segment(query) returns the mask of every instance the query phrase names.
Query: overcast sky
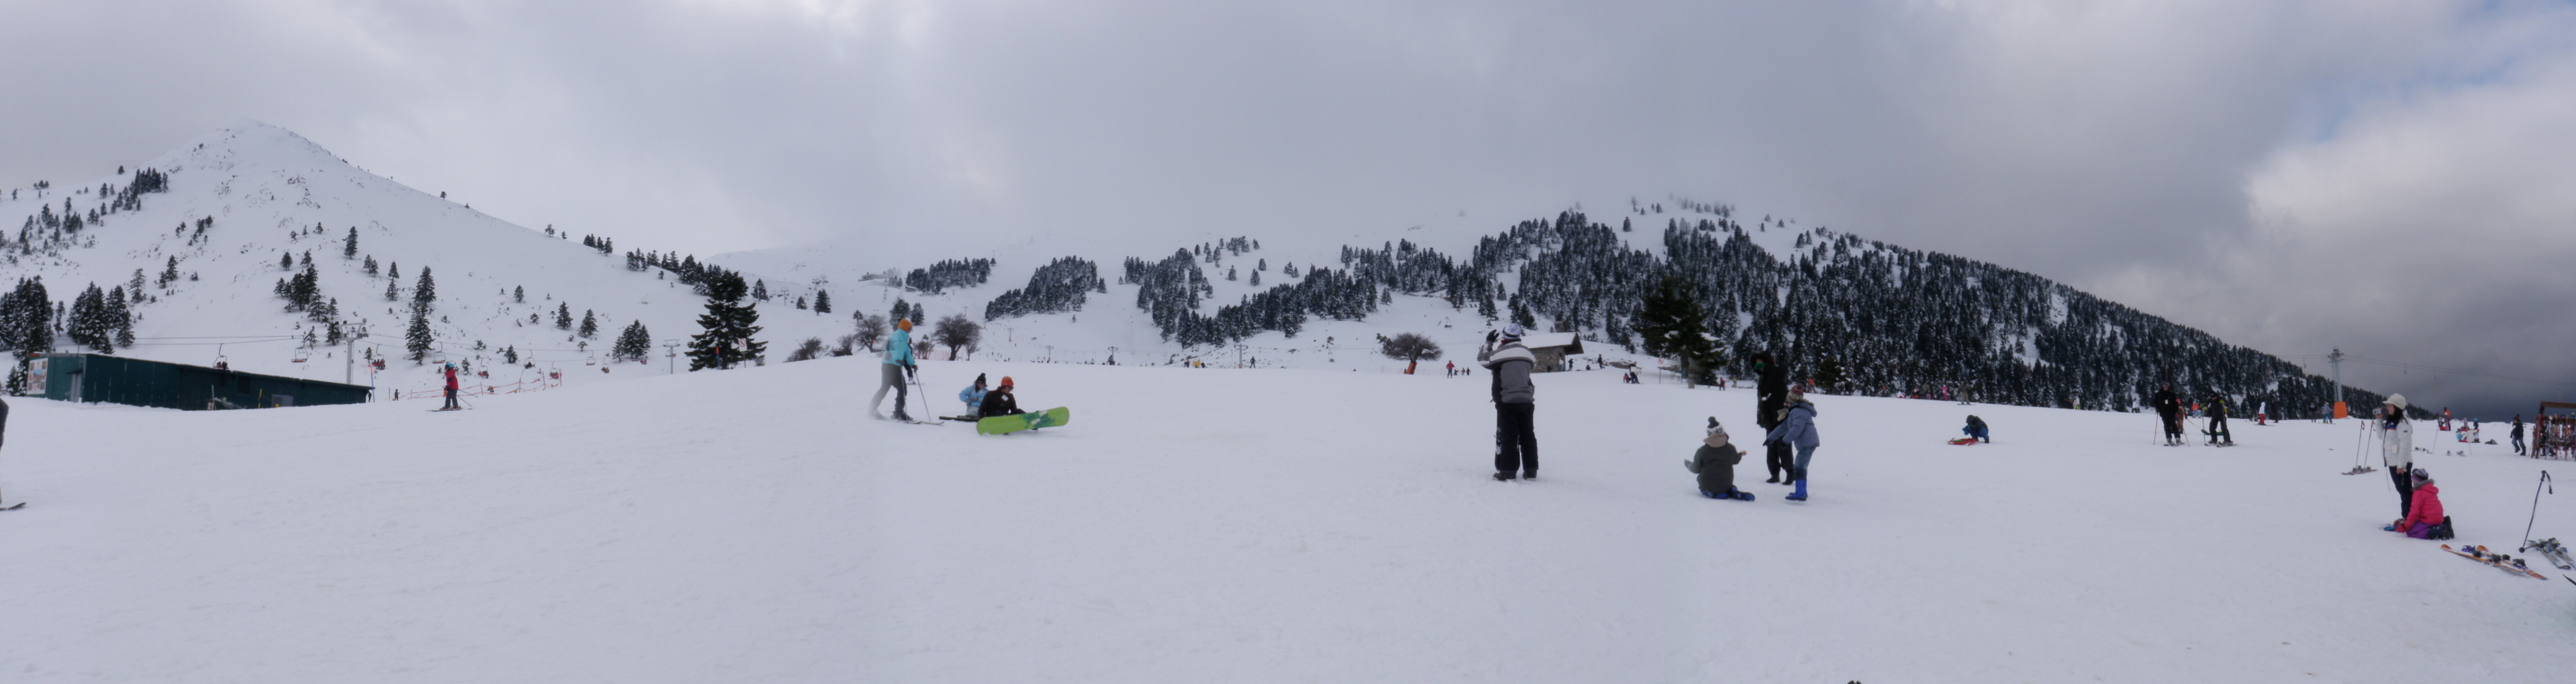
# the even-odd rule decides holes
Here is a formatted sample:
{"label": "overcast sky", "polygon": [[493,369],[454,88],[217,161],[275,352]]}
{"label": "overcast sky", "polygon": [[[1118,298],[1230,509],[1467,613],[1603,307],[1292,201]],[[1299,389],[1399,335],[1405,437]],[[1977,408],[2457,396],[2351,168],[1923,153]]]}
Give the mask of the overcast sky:
{"label": "overcast sky", "polygon": [[1040,230],[1113,230],[1198,236],[1215,220],[1251,236],[1393,228],[1433,211],[1481,210],[1501,224],[1526,212],[1684,195],[2032,271],[2267,352],[2295,357],[2340,347],[2358,356],[2497,377],[2347,363],[2347,380],[2430,404],[2527,413],[2536,399],[2576,399],[2576,8],[2564,2],[2323,1],[1523,2],[1508,0],[1097,1],[551,0],[545,2],[12,0],[0,5],[0,185],[88,180],[245,117],[290,128],[372,171],[519,223],[615,236],[623,247],[712,253],[835,239],[970,239]]}

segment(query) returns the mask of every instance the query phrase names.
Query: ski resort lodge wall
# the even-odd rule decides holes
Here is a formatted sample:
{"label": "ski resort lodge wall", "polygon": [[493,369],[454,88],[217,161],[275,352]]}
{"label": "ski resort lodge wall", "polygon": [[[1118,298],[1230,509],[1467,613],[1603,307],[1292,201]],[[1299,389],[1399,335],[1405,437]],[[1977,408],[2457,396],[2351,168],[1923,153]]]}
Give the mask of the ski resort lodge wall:
{"label": "ski resort lodge wall", "polygon": [[30,362],[30,386],[41,388],[40,397],[73,402],[100,402],[188,410],[200,410],[364,403],[372,391],[371,387],[85,353],[51,353]]}

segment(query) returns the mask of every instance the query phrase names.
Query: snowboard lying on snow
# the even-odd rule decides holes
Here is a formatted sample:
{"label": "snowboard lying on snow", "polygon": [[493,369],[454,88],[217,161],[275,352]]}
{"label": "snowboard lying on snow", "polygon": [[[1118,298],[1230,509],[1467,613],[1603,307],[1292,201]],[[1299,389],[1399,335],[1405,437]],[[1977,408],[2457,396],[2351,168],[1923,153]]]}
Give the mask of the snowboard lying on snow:
{"label": "snowboard lying on snow", "polygon": [[994,435],[1007,434],[1027,430],[1065,425],[1069,422],[1069,409],[1065,407],[1057,407],[1046,411],[988,417],[977,421],[977,430],[979,434]]}

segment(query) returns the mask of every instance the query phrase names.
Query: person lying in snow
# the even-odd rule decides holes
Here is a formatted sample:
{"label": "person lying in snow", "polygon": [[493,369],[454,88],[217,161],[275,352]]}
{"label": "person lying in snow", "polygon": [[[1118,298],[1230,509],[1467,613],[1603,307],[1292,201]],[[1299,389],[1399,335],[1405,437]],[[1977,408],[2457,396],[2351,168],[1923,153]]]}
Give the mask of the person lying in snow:
{"label": "person lying in snow", "polygon": [[1701,494],[1706,498],[1752,500],[1754,495],[1738,490],[1733,484],[1733,467],[1742,460],[1743,452],[1730,444],[1728,434],[1716,418],[1709,417],[1702,445],[1697,448],[1692,458],[1685,461],[1686,468],[1696,475]]}
{"label": "person lying in snow", "polygon": [[2450,539],[2450,521],[2443,511],[2434,481],[2424,469],[2416,468],[2411,471],[2410,476],[2413,486],[2413,500],[2406,516],[2384,529],[2391,531],[2404,531],[2410,538],[2423,539]]}

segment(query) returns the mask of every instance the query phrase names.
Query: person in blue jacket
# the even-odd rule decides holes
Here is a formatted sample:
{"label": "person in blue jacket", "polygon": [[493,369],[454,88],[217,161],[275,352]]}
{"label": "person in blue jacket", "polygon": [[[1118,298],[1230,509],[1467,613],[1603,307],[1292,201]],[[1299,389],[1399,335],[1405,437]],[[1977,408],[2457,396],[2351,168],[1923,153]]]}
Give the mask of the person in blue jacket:
{"label": "person in blue jacket", "polygon": [[967,407],[966,415],[972,416],[979,412],[984,399],[987,393],[987,375],[979,373],[972,385],[959,393],[959,398]]}
{"label": "person in blue jacket", "polygon": [[917,375],[917,365],[914,359],[912,345],[909,333],[914,324],[908,319],[897,319],[896,328],[883,355],[882,385],[871,401],[871,415],[879,419],[885,418],[877,409],[889,389],[896,394],[894,420],[912,421],[905,410],[906,391],[905,386],[907,374]]}
{"label": "person in blue jacket", "polygon": [[1795,489],[1787,498],[1794,501],[1807,501],[1807,471],[1812,454],[1819,444],[1813,422],[1816,411],[1814,404],[1806,398],[1802,390],[1792,386],[1788,392],[1781,422],[1766,435],[1764,443],[1794,445],[1796,452],[1789,476]]}

